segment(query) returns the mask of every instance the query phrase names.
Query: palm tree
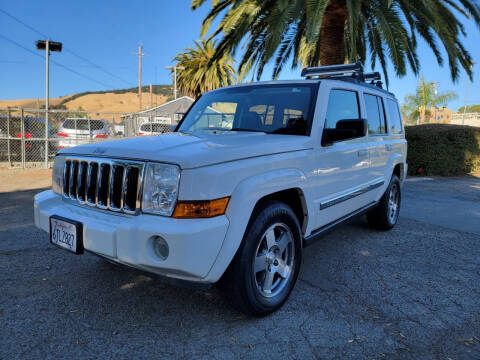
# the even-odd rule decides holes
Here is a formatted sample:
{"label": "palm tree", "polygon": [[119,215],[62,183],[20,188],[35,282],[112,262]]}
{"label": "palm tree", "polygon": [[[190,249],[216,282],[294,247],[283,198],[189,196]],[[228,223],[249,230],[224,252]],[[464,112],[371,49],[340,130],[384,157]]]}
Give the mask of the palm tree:
{"label": "palm tree", "polygon": [[186,49],[181,53],[175,56],[174,61],[176,61],[178,66],[185,67],[177,75],[177,83],[180,91],[195,98],[206,91],[233,84],[236,80],[236,72],[234,68],[234,61],[232,57],[227,54],[225,56],[213,58],[215,52],[216,42],[212,40],[201,40],[195,41],[195,45]]}
{"label": "palm tree", "polygon": [[[285,64],[292,58],[292,69],[300,63],[305,66],[328,65],[359,61],[364,62],[370,56],[372,69],[379,60],[387,82],[386,59],[390,59],[398,76],[406,75],[407,63],[416,75],[419,70],[419,61],[416,49],[418,36],[430,46],[440,66],[444,62],[439,41],[447,55],[452,79],[457,80],[461,66],[471,78],[471,57],[461,42],[461,36],[466,34],[460,18],[471,18],[480,25],[480,8],[476,0],[274,0],[212,0],[212,8],[202,23],[202,36],[207,33],[214,19],[222,17],[218,26],[211,36],[221,38],[214,58],[234,53],[241,44],[243,52],[240,68],[252,69],[254,74],[260,77],[267,62],[274,59],[273,77],[276,78]],[[196,9],[208,0],[192,0],[192,9]]]}
{"label": "palm tree", "polygon": [[421,124],[425,123],[428,115],[430,115],[430,108],[445,104],[449,101],[458,97],[456,93],[452,92],[437,93],[435,82],[427,82],[423,76],[421,76],[418,83],[415,95],[409,94],[405,96],[405,101],[402,107],[402,112],[407,118],[408,123],[416,124],[418,118],[418,123]]}

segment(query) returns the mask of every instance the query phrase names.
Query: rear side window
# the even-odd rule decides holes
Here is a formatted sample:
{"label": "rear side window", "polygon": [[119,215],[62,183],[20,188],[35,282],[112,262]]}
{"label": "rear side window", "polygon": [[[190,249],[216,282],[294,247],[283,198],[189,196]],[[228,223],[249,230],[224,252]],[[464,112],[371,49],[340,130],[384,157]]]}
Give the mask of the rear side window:
{"label": "rear side window", "polygon": [[385,116],[383,102],[382,98],[377,96],[368,94],[364,94],[364,97],[367,115],[368,125],[368,134],[384,134],[387,132],[386,129]]}
{"label": "rear side window", "polygon": [[66,119],[63,124],[63,128],[67,129],[88,130],[89,128],[92,130],[100,130],[104,128],[104,124],[103,121],[99,120],[79,119]]}
{"label": "rear side window", "polygon": [[325,128],[331,129],[336,128],[337,123],[341,120],[348,120],[359,119],[359,109],[357,92],[353,91],[333,89],[330,93],[325,123]]}
{"label": "rear side window", "polygon": [[394,100],[387,99],[386,104],[387,102],[387,116],[390,132],[394,134],[399,134],[403,132],[402,119],[401,121],[400,113],[397,102],[393,101]]}

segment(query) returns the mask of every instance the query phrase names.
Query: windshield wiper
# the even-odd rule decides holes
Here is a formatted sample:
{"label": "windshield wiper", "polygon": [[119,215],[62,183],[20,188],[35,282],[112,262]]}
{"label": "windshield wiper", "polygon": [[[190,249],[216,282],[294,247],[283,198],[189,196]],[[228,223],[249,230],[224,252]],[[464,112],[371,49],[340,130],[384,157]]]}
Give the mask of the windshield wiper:
{"label": "windshield wiper", "polygon": [[237,128],[233,128],[229,130],[232,131],[236,131],[253,132],[262,132],[266,133],[265,132],[264,130],[253,129]]}

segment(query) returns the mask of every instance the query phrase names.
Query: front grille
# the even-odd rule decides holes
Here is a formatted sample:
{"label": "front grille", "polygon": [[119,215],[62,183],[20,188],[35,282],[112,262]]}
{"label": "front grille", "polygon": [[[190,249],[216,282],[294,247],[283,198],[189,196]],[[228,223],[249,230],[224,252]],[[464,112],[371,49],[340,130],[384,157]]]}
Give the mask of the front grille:
{"label": "front grille", "polygon": [[76,157],[65,160],[63,191],[65,198],[75,201],[81,204],[99,208],[103,210],[108,210],[130,214],[138,214],[140,210],[141,194],[141,189],[143,174],[144,163],[125,160],[90,158],[86,157]]}

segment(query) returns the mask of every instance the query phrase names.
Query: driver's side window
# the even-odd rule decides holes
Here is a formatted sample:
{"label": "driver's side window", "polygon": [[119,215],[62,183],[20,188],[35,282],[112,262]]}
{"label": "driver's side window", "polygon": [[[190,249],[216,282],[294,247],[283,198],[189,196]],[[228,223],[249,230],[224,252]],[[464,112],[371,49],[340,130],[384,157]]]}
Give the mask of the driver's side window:
{"label": "driver's side window", "polygon": [[325,129],[333,129],[337,128],[337,123],[342,120],[356,120],[360,118],[359,109],[358,97],[357,92],[348,90],[332,89],[330,93],[325,122]]}
{"label": "driver's side window", "polygon": [[358,96],[356,91],[346,90],[333,89],[330,93],[330,97],[328,100],[327,115],[325,118],[325,129],[334,129],[337,127],[337,123],[341,120],[356,120],[360,118],[358,103]]}
{"label": "driver's side window", "polygon": [[333,145],[333,143],[347,140],[366,136],[367,124],[366,120],[360,118],[358,95],[357,91],[333,89],[330,94],[324,128],[322,136],[322,145],[325,146]]}

